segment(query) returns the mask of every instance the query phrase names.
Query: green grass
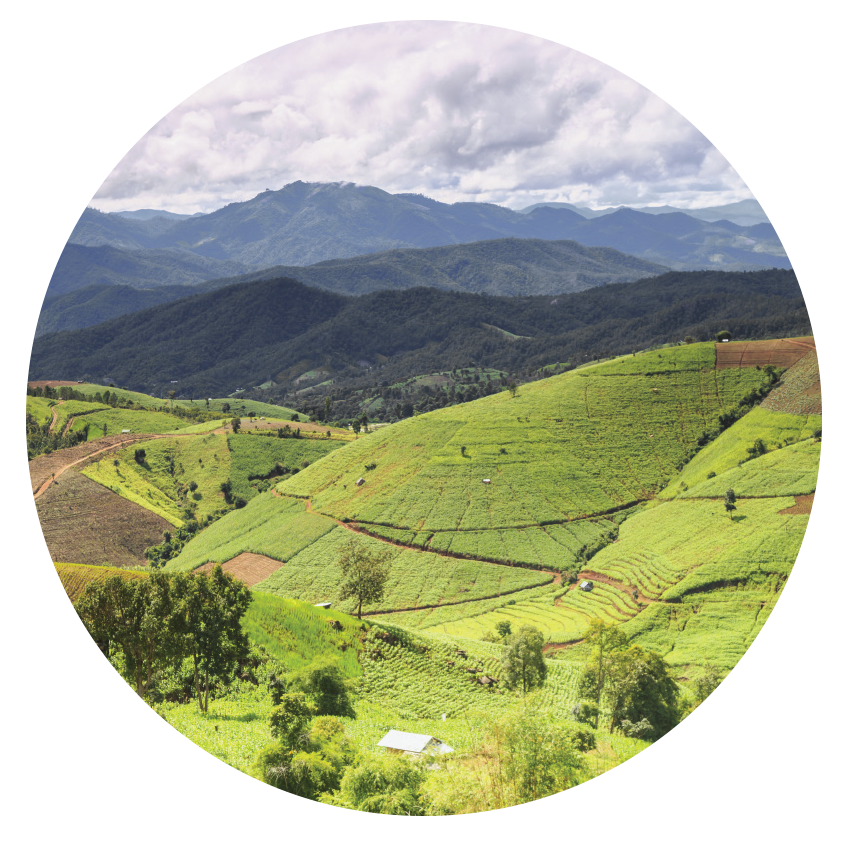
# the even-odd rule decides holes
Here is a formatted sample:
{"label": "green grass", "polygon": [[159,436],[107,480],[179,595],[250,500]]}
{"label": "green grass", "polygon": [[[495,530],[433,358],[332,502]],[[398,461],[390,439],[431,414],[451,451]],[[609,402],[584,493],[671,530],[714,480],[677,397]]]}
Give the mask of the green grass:
{"label": "green grass", "polygon": [[[76,430],[82,428],[87,422],[92,424],[91,432],[94,431],[91,416],[93,414],[110,408],[104,404],[73,400],[69,400],[61,403],[55,402],[57,421],[54,432],[63,433],[70,417],[81,417],[78,421],[73,422],[72,429]],[[89,440],[93,436],[89,432]]]}
{"label": "green grass", "polygon": [[[250,412],[254,412],[256,417],[261,417],[286,420],[290,420],[296,410],[259,401],[240,399],[236,397],[210,399],[207,405],[204,399],[188,400],[174,400],[175,405],[185,408],[194,408],[204,411],[223,412],[223,405],[229,405],[229,413],[243,417],[247,417]],[[299,413],[299,420],[308,421],[308,416]]]}
{"label": "green grass", "polygon": [[227,436],[228,445],[231,455],[231,471],[230,476],[233,493],[247,500],[255,496],[257,492],[256,481],[269,476],[278,463],[290,469],[303,469],[305,465],[314,462],[343,445],[341,441],[285,438],[278,438],[273,436],[236,434]]}
{"label": "green grass", "polygon": [[702,449],[661,494],[661,498],[672,498],[683,492],[682,483],[692,490],[697,485],[706,480],[709,473],[722,474],[748,458],[747,451],[757,439],[763,440],[768,450],[812,437],[814,431],[821,428],[821,415],[798,415],[775,412],[757,406]]}
{"label": "green grass", "polygon": [[226,424],[227,420],[219,419],[181,427],[174,431],[179,434],[205,434],[213,431]]}
{"label": "green grass", "polygon": [[820,442],[811,439],[772,450],[761,456],[753,458],[710,479],[705,480],[678,494],[678,498],[691,497],[707,497],[722,498],[730,487],[738,497],[757,497],[810,494],[815,493],[821,448]]}
{"label": "green grass", "polygon": [[[268,653],[291,670],[295,670],[318,658],[335,660],[342,671],[349,678],[359,677],[363,673],[358,659],[362,650],[365,624],[340,612],[318,608],[300,601],[281,598],[265,592],[252,592],[253,599],[242,621],[242,626],[254,645],[263,645]],[[332,626],[331,622],[341,625],[341,630]]]}
{"label": "green grass", "polygon": [[[135,411],[128,409],[109,409],[89,414],[74,421],[71,429],[76,430],[89,425],[88,440],[95,440],[106,434],[120,433],[125,428],[134,433],[171,433],[186,424],[184,420],[163,412],[149,411]],[[96,404],[81,403],[78,405],[90,407]],[[63,407],[75,401],[69,401]]]}
{"label": "green grass", "polygon": [[[124,451],[120,451],[116,458],[103,458],[84,467],[81,473],[101,485],[108,488],[124,498],[160,516],[176,527],[183,525],[182,512],[177,504],[162,491],[143,479],[134,467],[134,460],[125,459]],[[122,460],[119,455],[123,455]]]}
{"label": "green grass", "polygon": [[104,395],[106,391],[116,395],[121,401],[131,401],[135,404],[149,408],[157,408],[165,405],[169,405],[169,401],[147,395],[141,393],[119,388],[86,383],[72,385],[73,389],[89,396]]}
{"label": "green grass", "polygon": [[35,418],[36,422],[40,425],[51,422],[53,417],[51,407],[57,402],[49,398],[26,396],[26,413]]}

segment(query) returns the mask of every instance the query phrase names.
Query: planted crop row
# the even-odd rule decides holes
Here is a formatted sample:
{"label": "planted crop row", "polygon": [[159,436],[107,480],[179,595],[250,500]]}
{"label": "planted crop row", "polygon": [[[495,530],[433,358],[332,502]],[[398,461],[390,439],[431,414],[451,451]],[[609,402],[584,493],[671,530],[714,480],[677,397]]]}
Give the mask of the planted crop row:
{"label": "planted crop row", "polygon": [[341,610],[349,612],[356,606],[349,600],[337,601],[342,579],[338,559],[353,540],[374,551],[389,556],[392,567],[383,600],[375,605],[365,606],[366,612],[382,612],[448,604],[493,597],[541,585],[552,579],[545,573],[494,564],[448,558],[432,553],[386,546],[373,538],[354,535],[346,529],[337,528],[302,549],[282,568],[254,588],[314,602],[331,601]]}
{"label": "planted crop row", "polygon": [[778,444],[782,446],[812,437],[814,431],[821,428],[821,416],[788,414],[773,411],[757,406],[702,449],[660,495],[664,498],[671,498],[681,493],[687,488],[691,490],[705,480],[711,472],[721,475],[748,458],[748,450],[759,439],[763,441],[767,450],[775,449]]}
{"label": "planted crop row", "polygon": [[812,352],[807,354],[787,370],[782,377],[782,383],[761,404],[764,409],[792,414],[822,414],[822,404],[818,360],[816,352]]}
{"label": "planted crop row", "polygon": [[815,493],[821,449],[821,443],[811,438],[805,441],[775,449],[704,481],[678,494],[678,498],[689,497],[708,497],[723,498],[728,488],[733,489],[738,497],[789,496]]}
{"label": "planted crop row", "polygon": [[169,562],[167,569],[193,569],[207,562],[224,562],[243,552],[254,552],[281,561],[288,561],[300,551],[337,527],[334,522],[322,516],[305,513],[303,502],[278,498],[269,493],[259,495],[243,508],[232,511],[196,536],[186,545],[178,557]]}
{"label": "planted crop row", "polygon": [[54,566],[64,588],[71,601],[75,603],[84,593],[87,586],[91,583],[105,580],[116,575],[125,578],[134,579],[143,577],[148,574],[142,571],[124,570],[116,568],[92,565],[69,563],[56,563]]}

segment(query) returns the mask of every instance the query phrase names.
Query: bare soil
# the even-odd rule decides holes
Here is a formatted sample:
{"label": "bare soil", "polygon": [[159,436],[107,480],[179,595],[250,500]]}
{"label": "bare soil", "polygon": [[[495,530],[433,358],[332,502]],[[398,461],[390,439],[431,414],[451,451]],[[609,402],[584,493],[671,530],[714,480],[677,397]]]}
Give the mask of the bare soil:
{"label": "bare soil", "polygon": [[36,498],[40,497],[53,480],[69,468],[79,464],[103,452],[126,446],[140,440],[167,436],[143,434],[118,434],[104,437],[69,448],[62,449],[36,458],[29,462],[32,491]]}
{"label": "bare soil", "polygon": [[787,508],[779,510],[777,514],[797,515],[810,514],[812,509],[814,494],[802,495],[795,496],[795,504]]}
{"label": "bare soil", "polygon": [[788,368],[808,353],[815,350],[815,341],[813,337],[803,337],[794,339],[782,339],[746,342],[716,343],[716,369],[750,367],[770,365],[783,368]]}
{"label": "bare soil", "polygon": [[161,517],[121,497],[115,493],[71,469],[66,469],[58,480],[47,485],[35,501],[45,540],[54,562],[125,566],[146,565],[145,548],[162,542],[164,530],[172,529],[171,525]]}
{"label": "bare soil", "polygon": [[[250,587],[266,579],[275,572],[283,567],[283,563],[264,555],[248,552],[244,552],[223,564],[223,569]],[[216,563],[209,562],[199,567],[193,572],[202,573],[210,573]]]}

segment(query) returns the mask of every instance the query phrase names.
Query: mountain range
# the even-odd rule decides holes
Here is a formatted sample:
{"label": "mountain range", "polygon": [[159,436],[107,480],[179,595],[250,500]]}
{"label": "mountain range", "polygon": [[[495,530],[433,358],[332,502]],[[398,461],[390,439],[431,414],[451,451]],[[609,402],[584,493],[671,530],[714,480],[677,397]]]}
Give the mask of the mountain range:
{"label": "mountain range", "polygon": [[259,268],[281,265],[305,266],[328,260],[403,248],[426,248],[510,237],[527,239],[572,240],[587,246],[605,246],[676,269],[720,267],[740,270],[761,267],[791,267],[774,230],[767,222],[743,227],[727,220],[708,222],[679,211],[655,214],[624,208],[589,220],[570,208],[542,206],[524,213],[493,204],[474,202],[442,203],[418,194],[391,194],[378,188],[344,183],[306,183],[299,181],[275,191],[266,190],[249,200],[228,205],[213,212],[194,217],[156,216],[144,219],[86,209],[68,240],[71,244],[129,249],[169,249],[219,260],[231,260]]}
{"label": "mountain range", "polygon": [[793,271],[770,270],[751,272],[674,272],[623,284],[607,285],[556,297],[504,297],[422,288],[376,292],[354,297],[318,289],[284,278],[236,284],[127,315],[91,327],[44,336],[34,341],[29,379],[113,380],[125,387],[152,394],[176,379],[182,394],[202,397],[272,383],[282,391],[307,371],[326,370],[334,386],[370,379],[385,383],[426,371],[478,365],[516,372],[590,355],[627,352],[689,335],[707,339],[724,327],[740,338],[762,338],[777,334],[804,335],[811,331],[800,290]]}
{"label": "mountain range", "polygon": [[[627,282],[662,273],[667,268],[607,248],[585,247],[571,241],[505,239],[423,249],[402,249],[306,266],[283,266],[227,277],[248,267],[229,261],[214,261],[187,252],[161,251],[125,251],[108,246],[67,246],[56,269],[39,320],[36,336],[56,331],[86,327],[117,316],[231,284],[282,276],[293,278],[310,286],[355,295],[381,290],[410,288],[418,286],[500,295],[562,294],[608,283]],[[163,285],[167,277],[180,281],[174,285]]]}

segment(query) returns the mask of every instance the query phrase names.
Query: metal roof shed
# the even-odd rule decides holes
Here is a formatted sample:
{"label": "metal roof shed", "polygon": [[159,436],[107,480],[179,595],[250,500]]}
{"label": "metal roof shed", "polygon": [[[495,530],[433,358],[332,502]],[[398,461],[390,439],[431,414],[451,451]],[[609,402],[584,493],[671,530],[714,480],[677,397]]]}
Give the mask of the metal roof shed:
{"label": "metal roof shed", "polygon": [[423,754],[438,755],[453,752],[453,749],[440,740],[428,735],[409,733],[392,729],[378,742],[378,746],[386,748],[388,752],[410,754],[418,757]]}

